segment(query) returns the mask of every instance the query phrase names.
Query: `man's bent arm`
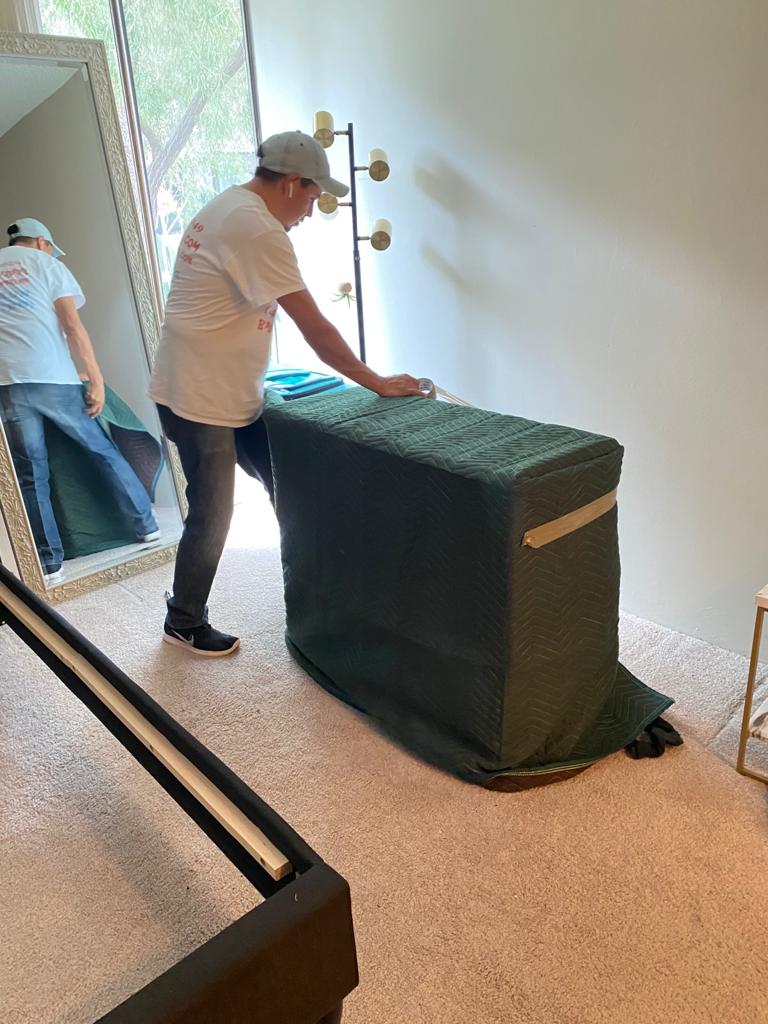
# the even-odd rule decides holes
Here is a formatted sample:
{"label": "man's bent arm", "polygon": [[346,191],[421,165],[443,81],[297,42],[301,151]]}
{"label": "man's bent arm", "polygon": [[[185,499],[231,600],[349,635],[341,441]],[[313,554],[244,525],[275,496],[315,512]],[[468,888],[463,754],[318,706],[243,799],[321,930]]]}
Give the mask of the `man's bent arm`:
{"label": "man's bent arm", "polygon": [[358,384],[382,395],[421,395],[417,381],[407,375],[392,377],[382,377],[357,358],[333,324],[323,315],[309,291],[305,289],[283,296],[277,301],[294,321],[309,345],[327,365]]}
{"label": "man's bent arm", "polygon": [[62,330],[66,338],[73,361],[79,373],[87,378],[90,383],[88,406],[92,415],[98,415],[104,403],[104,383],[102,374],[98,365],[91,340],[79,316],[72,297],[66,296],[55,301],[54,306]]}

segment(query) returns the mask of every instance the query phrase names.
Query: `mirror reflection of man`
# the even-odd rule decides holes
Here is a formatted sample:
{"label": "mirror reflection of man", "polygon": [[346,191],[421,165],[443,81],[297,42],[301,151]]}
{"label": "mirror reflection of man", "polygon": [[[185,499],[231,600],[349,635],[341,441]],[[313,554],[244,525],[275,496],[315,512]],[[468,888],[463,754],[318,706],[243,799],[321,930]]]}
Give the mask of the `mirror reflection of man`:
{"label": "mirror reflection of man", "polygon": [[264,375],[268,369],[273,321],[279,304],[295,322],[309,345],[331,368],[381,396],[422,396],[417,380],[409,375],[381,376],[357,358],[337,330],[320,311],[302,279],[288,231],[310,215],[322,190],[343,198],[349,188],[331,177],[325,150],[311,137],[300,132],[284,132],[266,139],[259,148],[259,165],[252,180],[225,190],[193,218],[178,250],[166,310],[166,317],[149,390],[157,405],[166,434],[177,446],[188,484],[189,509],[177,554],[173,590],[168,599],[163,639],[202,656],[227,656],[239,646],[239,638],[215,629],[208,623],[207,600],[224,546],[232,516],[236,462],[271,490],[272,482],[268,440],[261,416]]}
{"label": "mirror reflection of man", "polygon": [[133,524],[138,541],[152,541],[160,536],[148,494],[134,472],[97,420],[104,404],[104,383],[89,336],[77,311],[86,301],[77,280],[58,258],[65,254],[56,246],[48,228],[35,218],[21,218],[8,228],[9,245],[0,249],[0,412],[44,575],[48,581],[60,577],[64,551],[51,503],[48,458],[44,427],[47,419],[88,453],[126,520]]}

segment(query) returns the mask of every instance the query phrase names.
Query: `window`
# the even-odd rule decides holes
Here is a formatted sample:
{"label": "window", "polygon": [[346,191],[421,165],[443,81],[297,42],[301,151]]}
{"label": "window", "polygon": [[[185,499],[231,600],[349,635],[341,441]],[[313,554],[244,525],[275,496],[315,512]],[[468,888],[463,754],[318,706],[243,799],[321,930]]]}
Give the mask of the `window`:
{"label": "window", "polygon": [[[250,179],[255,166],[255,129],[247,70],[240,0],[121,0],[129,49],[148,180],[148,192],[164,294],[168,293],[175,256],[185,225],[200,207],[229,185]],[[107,46],[116,94],[123,105],[108,0],[40,0],[42,25],[46,32],[103,39]]]}

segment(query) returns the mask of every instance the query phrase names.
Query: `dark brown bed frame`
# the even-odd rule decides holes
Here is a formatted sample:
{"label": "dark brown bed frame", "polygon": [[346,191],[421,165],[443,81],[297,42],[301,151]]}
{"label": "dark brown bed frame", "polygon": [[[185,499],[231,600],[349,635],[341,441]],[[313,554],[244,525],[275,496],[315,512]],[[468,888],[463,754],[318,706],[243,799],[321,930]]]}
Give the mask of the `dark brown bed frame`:
{"label": "dark brown bed frame", "polygon": [[349,886],[274,810],[53,609],[0,564],[0,616],[122,744],[206,834],[265,899],[261,903],[98,1020],[97,1024],[336,1024],[341,1020],[343,999],[359,984]]}

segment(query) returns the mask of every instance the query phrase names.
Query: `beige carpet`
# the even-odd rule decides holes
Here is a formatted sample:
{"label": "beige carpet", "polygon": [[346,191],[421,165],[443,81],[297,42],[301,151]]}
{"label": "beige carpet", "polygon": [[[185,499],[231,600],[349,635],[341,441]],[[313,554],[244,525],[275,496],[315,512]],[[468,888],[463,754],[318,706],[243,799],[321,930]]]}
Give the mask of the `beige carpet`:
{"label": "beige carpet", "polygon": [[[640,677],[679,700],[669,716],[686,736],[686,744],[655,761],[633,762],[619,753],[571,781],[519,794],[496,794],[464,784],[421,763],[380,736],[365,719],[328,696],[297,668],[284,650],[281,581],[274,524],[263,506],[242,505],[210,604],[214,623],[242,634],[242,650],[231,659],[200,661],[159,642],[168,567],[61,605],[64,614],[283,815],[351,884],[362,984],[347,1002],[346,1024],[586,1024],[657,1021],[750,1024],[768,1019],[764,896],[768,880],[768,790],[733,771],[740,700],[747,672],[744,659],[628,616],[623,621],[623,659]],[[87,1024],[252,906],[256,894],[73,696],[7,629],[0,630],[0,894],[4,939],[0,947],[0,1020],[9,1024]],[[745,633],[751,628],[746,598]]]}

